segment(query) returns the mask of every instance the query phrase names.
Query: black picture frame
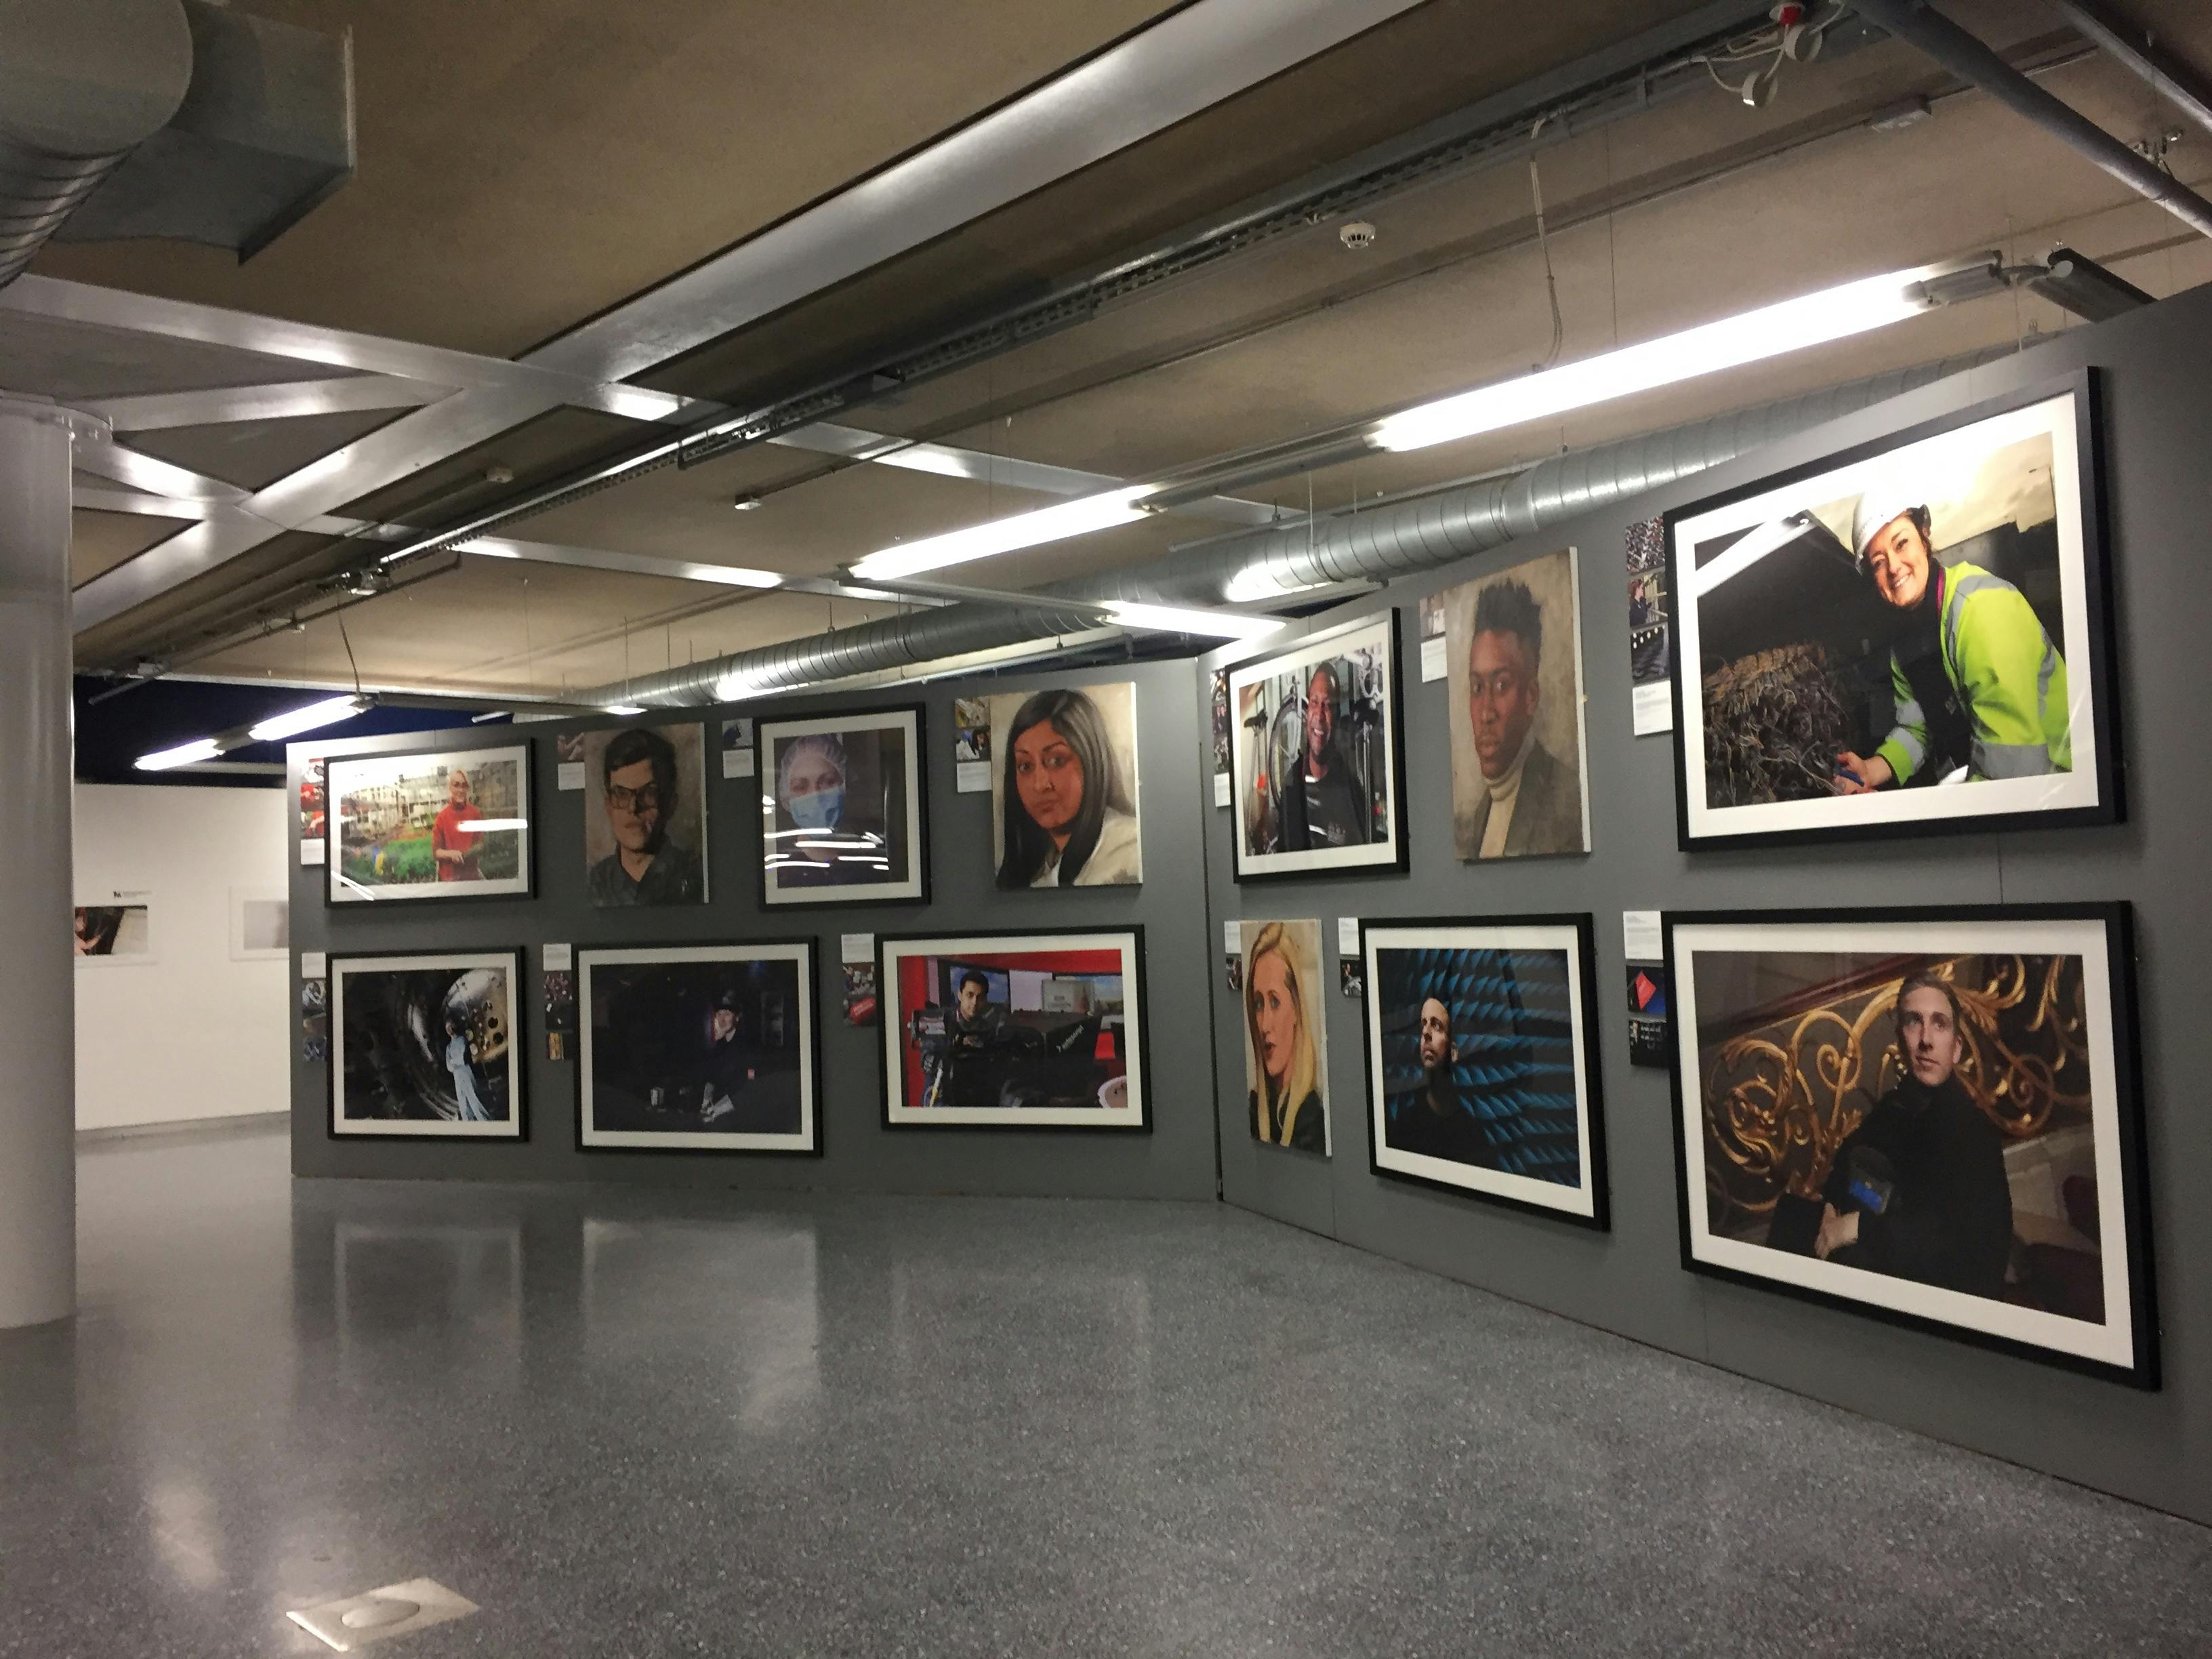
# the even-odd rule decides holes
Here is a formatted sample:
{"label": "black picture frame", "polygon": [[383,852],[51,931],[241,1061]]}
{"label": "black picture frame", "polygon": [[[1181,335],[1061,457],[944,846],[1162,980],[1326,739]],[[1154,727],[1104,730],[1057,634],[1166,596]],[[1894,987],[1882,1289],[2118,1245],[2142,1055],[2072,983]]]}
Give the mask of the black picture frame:
{"label": "black picture frame", "polygon": [[[2161,1380],[2153,1243],[2148,1205],[2148,1162],[2130,906],[2124,901],[1885,908],[1666,912],[1662,917],[1673,1023],[1674,1063],[1670,1067],[1680,1263],[1692,1273],[2148,1391],[2157,1390]],[[1692,1148],[1688,1104],[1693,1092],[1703,1112],[1703,1085],[1684,1076],[1700,1050],[1694,986],[1682,958],[1680,938],[1685,930],[1714,927],[1773,930],[1781,951],[1790,929],[1974,927],[2009,923],[2093,926],[2100,937],[2111,1030],[2104,1034],[2113,1080],[2112,1191],[2100,1199],[2100,1252],[2115,1226],[2121,1230],[2128,1306],[2124,1326],[2108,1318],[2100,1331],[2125,1329],[2128,1359],[2108,1360],[1953,1320],[1738,1268],[1699,1254],[1695,1206],[1705,1204],[1703,1135]],[[1972,1293],[1923,1287],[1863,1268],[1838,1269],[1874,1281],[1984,1303]],[[1899,960],[1938,959],[1947,952],[1899,951]],[[1802,949],[1836,951],[1836,944],[1807,943]]]}
{"label": "black picture frame", "polygon": [[[1406,873],[1411,869],[1405,764],[1402,659],[1399,608],[1390,606],[1328,625],[1286,645],[1245,659],[1228,666],[1231,751],[1231,874],[1237,884]],[[1288,670],[1334,653],[1322,648],[1378,626],[1384,629],[1386,755],[1391,777],[1388,794],[1392,832],[1390,857],[1370,857],[1371,844],[1295,854],[1250,854],[1244,848],[1243,761],[1245,746],[1235,714],[1240,682]],[[1288,867],[1259,868],[1260,859],[1313,860]]]}
{"label": "black picture frame", "polygon": [[[825,1153],[821,1004],[817,945],[811,936],[773,939],[659,940],[640,945],[603,945],[574,946],[577,1078],[573,1141],[577,1152],[596,1157],[819,1158]],[[599,959],[616,957],[635,963],[711,959],[694,954],[706,951],[747,953],[732,960],[759,959],[760,952],[799,951],[799,979],[806,1030],[801,1054],[806,1067],[804,1121],[810,1143],[800,1146],[713,1144],[700,1140],[609,1143],[586,1139],[592,1084],[588,1036],[592,1029],[591,969]]]}
{"label": "black picture frame", "polygon": [[[489,903],[510,900],[528,901],[538,897],[538,849],[539,818],[535,781],[535,742],[526,737],[517,743],[351,753],[319,752],[314,758],[325,763],[325,854],[319,885],[325,911],[349,910],[358,906],[435,902],[442,904]],[[421,883],[419,891],[401,886],[379,892],[371,899],[340,899],[336,891],[343,875],[343,839],[339,829],[340,788],[334,780],[339,767],[428,758],[499,753],[510,750],[519,751],[520,769],[517,794],[528,826],[522,831],[521,888],[496,891],[479,890],[471,884]]]}
{"label": "black picture frame", "polygon": [[885,892],[888,884],[855,886],[848,896],[842,888],[815,889],[826,896],[817,897],[775,893],[770,887],[767,859],[771,842],[767,833],[775,822],[775,806],[765,805],[758,817],[763,832],[755,855],[757,896],[763,910],[836,909],[861,906],[927,905],[931,895],[930,823],[927,789],[927,719],[926,705],[918,702],[843,710],[758,714],[755,717],[756,782],[765,801],[772,799],[775,781],[774,741],[777,728],[796,726],[830,731],[865,728],[871,720],[911,719],[912,740],[907,761],[908,811],[912,892]]}
{"label": "black picture frame", "polygon": [[[1150,1062],[1152,1042],[1146,994],[1144,926],[1133,923],[1124,927],[993,928],[971,934],[937,930],[877,935],[875,960],[879,1009],[878,1042],[879,1123],[887,1132],[1006,1133],[1121,1136],[1152,1133],[1154,1121]],[[1003,1108],[1007,1115],[984,1121],[925,1115],[916,1108],[902,1118],[894,1109],[895,1054],[902,1050],[901,1006],[893,971],[893,946],[945,945],[979,951],[1003,947],[1015,951],[1043,939],[1066,941],[1066,949],[1120,948],[1125,963],[1123,1009],[1135,1012],[1137,1038],[1129,1073],[1138,1082],[1138,1103],[1133,1121],[1037,1121],[1037,1109]]]}
{"label": "black picture frame", "polygon": [[[1600,1232],[1611,1231],[1609,1179],[1607,1156],[1600,1011],[1610,1006],[1599,1001],[1594,915],[1585,912],[1443,918],[1361,918],[1360,956],[1366,987],[1361,1020],[1369,1172],[1380,1179],[1424,1188]],[[1575,938],[1572,971],[1579,995],[1580,1014],[1575,1047],[1581,1070],[1583,1125],[1589,1149],[1582,1174],[1591,1201],[1589,1213],[1520,1195],[1514,1188],[1537,1185],[1527,1177],[1502,1176],[1469,1167],[1469,1182],[1441,1179],[1382,1164],[1384,1146],[1378,1120],[1382,1102],[1376,1085],[1382,1058],[1377,1042],[1384,1011],[1376,935],[1387,933],[1501,933],[1531,928],[1571,931]],[[1483,945],[1463,938],[1423,946],[1410,945],[1397,948],[1474,949],[1511,947]]]}
{"label": "black picture frame", "polygon": [[[2112,567],[2103,456],[2104,398],[2100,373],[2087,368],[1984,400],[1694,501],[1664,514],[1668,591],[1674,599],[1676,640],[1670,679],[1678,847],[1682,852],[1883,840],[1925,835],[1994,833],[2021,829],[2049,830],[2113,823],[2125,819],[2122,720],[2114,670],[2117,656]],[[2082,635],[2078,653],[2069,629],[2062,645],[2070,690],[2079,676],[2088,690],[2094,803],[2039,808],[1960,810],[1965,791],[1989,787],[1977,781],[1960,789],[1900,789],[1883,794],[1927,796],[1954,809],[1863,821],[1719,831],[1692,827],[1692,743],[1687,700],[1703,694],[1702,623],[1682,534],[1683,526],[1733,505],[2062,398],[2073,399],[2073,469],[2078,489]],[[1771,811],[1770,804],[1700,811]],[[1695,763],[1702,786],[1703,755]]]}
{"label": "black picture frame", "polygon": [[[384,1143],[392,1142],[453,1144],[478,1142],[507,1145],[526,1142],[531,1138],[528,1109],[529,1055],[524,1041],[522,977],[525,946],[500,946],[405,952],[381,951],[329,952],[325,957],[326,1008],[330,1023],[328,1049],[323,1062],[326,1086],[325,1139],[336,1142]],[[509,1000],[510,1109],[512,1133],[480,1133],[451,1129],[386,1130],[340,1129],[345,1046],[342,963],[386,963],[390,971],[406,971],[404,964],[443,957],[453,959],[453,965],[494,956],[505,957]]]}

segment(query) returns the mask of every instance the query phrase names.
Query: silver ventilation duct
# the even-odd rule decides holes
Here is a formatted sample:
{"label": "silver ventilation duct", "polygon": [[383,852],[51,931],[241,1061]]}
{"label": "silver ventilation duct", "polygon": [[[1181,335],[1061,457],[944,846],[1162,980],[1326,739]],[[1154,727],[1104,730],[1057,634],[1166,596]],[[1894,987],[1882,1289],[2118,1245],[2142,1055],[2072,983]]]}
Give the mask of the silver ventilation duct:
{"label": "silver ventilation duct", "polygon": [[1220,604],[1230,580],[1261,573],[1281,591],[1351,580],[1387,580],[1449,563],[1683,478],[1842,416],[2014,354],[2017,347],[2005,345],[1877,375],[1547,460],[1516,474],[1405,501],[1377,510],[1224,539],[1133,570],[1039,589],[1036,606],[954,605],[849,627],[577,693],[572,702],[684,707],[721,701],[714,688],[727,678],[763,691],[835,681],[1094,629],[1092,614],[1053,605],[1052,599],[1121,599],[1171,605]]}

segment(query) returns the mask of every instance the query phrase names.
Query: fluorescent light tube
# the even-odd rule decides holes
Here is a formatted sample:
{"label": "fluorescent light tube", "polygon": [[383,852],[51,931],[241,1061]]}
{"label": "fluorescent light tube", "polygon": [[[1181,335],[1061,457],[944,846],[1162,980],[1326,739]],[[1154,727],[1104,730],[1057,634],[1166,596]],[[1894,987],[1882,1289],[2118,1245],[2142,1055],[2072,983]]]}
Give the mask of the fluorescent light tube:
{"label": "fluorescent light tube", "polygon": [[1228,639],[1254,639],[1278,631],[1286,624],[1282,619],[1115,600],[1106,605],[1107,620],[1116,625],[1159,631],[1183,633]]}
{"label": "fluorescent light tube", "polygon": [[1838,340],[1916,316],[1930,308],[1921,271],[1905,271],[1863,279],[1569,364],[1420,405],[1383,419],[1369,433],[1370,441],[1382,450],[1407,451],[1501,429]]}
{"label": "fluorescent light tube", "polygon": [[608,706],[604,712],[618,716],[634,716],[645,713],[646,709],[642,706],[625,705]]}
{"label": "fluorescent light tube", "polygon": [[1107,529],[1133,521],[1145,515],[1134,503],[1152,491],[1153,486],[1139,484],[904,544],[892,544],[860,559],[851,567],[852,575],[862,580],[890,580]]}
{"label": "fluorescent light tube", "polygon": [[207,738],[140,757],[135,763],[136,769],[152,771],[166,770],[216,758],[222,752],[220,744],[215,738]]}
{"label": "fluorescent light tube", "polygon": [[342,721],[360,714],[366,706],[365,700],[355,696],[341,696],[316,702],[267,719],[250,727],[247,737],[253,742],[274,742]]}

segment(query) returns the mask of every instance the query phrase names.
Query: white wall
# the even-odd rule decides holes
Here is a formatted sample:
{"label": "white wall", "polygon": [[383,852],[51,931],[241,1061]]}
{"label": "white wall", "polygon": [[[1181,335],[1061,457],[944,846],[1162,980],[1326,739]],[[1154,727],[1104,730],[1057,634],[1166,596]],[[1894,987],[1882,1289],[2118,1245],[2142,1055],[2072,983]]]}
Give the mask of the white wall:
{"label": "white wall", "polygon": [[283,789],[79,785],[75,788],[75,884],[77,902],[97,902],[116,890],[150,893],[153,961],[141,964],[79,963],[76,968],[76,1125],[85,1129],[285,1110],[289,1103],[289,1047],[299,1021],[287,1007],[290,969],[284,959],[233,960],[230,899],[233,888],[283,890],[286,880],[288,794]]}

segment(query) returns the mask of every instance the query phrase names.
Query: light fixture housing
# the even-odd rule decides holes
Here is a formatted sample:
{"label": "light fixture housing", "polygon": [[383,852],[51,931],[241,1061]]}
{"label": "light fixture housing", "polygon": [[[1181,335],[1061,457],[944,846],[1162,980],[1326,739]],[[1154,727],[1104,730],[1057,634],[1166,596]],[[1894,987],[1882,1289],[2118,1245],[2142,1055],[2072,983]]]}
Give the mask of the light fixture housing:
{"label": "light fixture housing", "polygon": [[347,695],[323,700],[271,717],[249,727],[247,736],[251,742],[276,742],[352,718],[370,706],[366,696]]}
{"label": "light fixture housing", "polygon": [[1145,511],[1138,503],[1155,490],[1153,485],[1139,483],[908,543],[891,544],[866,556],[849,567],[852,576],[865,581],[891,580],[1114,527],[1144,518]]}
{"label": "light fixture housing", "polygon": [[136,769],[152,772],[167,770],[216,759],[223,751],[219,740],[214,738],[205,738],[139,757],[134,763]]}
{"label": "light fixture housing", "polygon": [[1275,632],[1287,624],[1282,618],[1243,615],[1226,611],[1125,601],[1108,601],[1103,606],[1104,619],[1115,625],[1155,631],[1181,633],[1232,640],[1254,640]]}

